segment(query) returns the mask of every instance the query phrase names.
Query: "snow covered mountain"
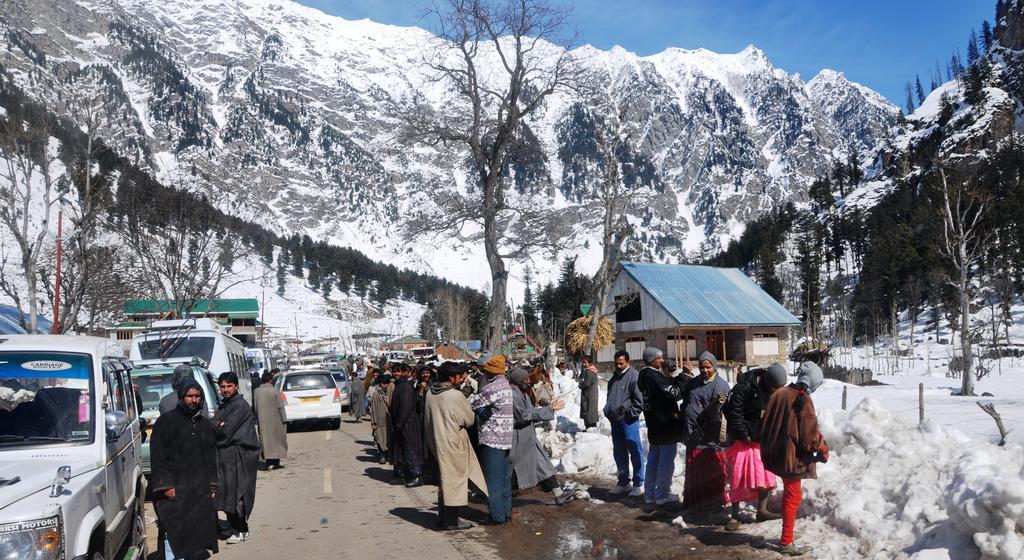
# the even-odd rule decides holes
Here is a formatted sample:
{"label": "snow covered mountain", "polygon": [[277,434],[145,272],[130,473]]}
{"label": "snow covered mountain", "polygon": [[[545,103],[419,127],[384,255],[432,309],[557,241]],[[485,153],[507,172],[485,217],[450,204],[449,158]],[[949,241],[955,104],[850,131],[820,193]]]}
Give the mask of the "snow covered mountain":
{"label": "snow covered mountain", "polygon": [[[17,0],[0,18],[0,66],[19,86],[60,113],[77,98],[100,97],[112,114],[102,134],[122,153],[130,155],[165,183],[207,194],[217,205],[282,233],[302,233],[409,266],[482,285],[484,278],[466,277],[466,265],[435,243],[404,244],[395,227],[413,204],[430,204],[430,193],[463,183],[466,157],[457,151],[408,146],[396,134],[401,112],[415,96],[443,109],[447,94],[421,63],[432,36],[426,31],[337,18],[286,0]],[[674,48],[645,58],[616,47],[605,52],[586,45],[572,52],[603,85],[614,101],[628,107],[627,122],[637,145],[634,182],[655,192],[633,249],[637,256],[672,261],[709,239],[715,245],[738,234],[748,220],[784,201],[805,199],[808,184],[850,149],[875,150],[900,112],[876,93],[828,69],[808,83],[773,66],[764,53],[753,46],[733,55]],[[536,194],[537,203],[559,207],[591,199],[594,126],[593,104],[579,96],[559,94],[527,125],[531,141],[540,149],[536,172],[552,184]]]}

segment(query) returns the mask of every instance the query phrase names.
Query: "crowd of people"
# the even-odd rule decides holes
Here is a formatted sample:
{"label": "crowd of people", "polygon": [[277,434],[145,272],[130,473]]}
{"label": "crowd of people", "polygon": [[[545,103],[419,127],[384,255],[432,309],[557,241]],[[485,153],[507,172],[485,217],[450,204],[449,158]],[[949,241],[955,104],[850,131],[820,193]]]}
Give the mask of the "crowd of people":
{"label": "crowd of people", "polygon": [[[744,371],[737,368],[733,387],[722,377],[716,357],[707,351],[698,356],[695,370],[688,361],[677,367],[668,363],[662,351],[651,346],[643,351],[643,368],[636,370],[627,351],[615,353],[615,368],[607,382],[605,406],[599,411],[599,378],[596,365],[585,357],[573,377],[578,382],[581,429],[596,429],[601,412],[609,422],[618,480],[608,493],[640,497],[652,507],[680,507],[671,487],[679,445],[684,445],[685,471],[681,508],[696,515],[729,511],[728,531],[740,528],[742,502],[756,505],[755,521],[783,518],[780,553],[799,556],[807,551],[793,545],[793,530],[801,496],[801,480],[815,477],[815,465],[828,459],[828,447],[818,429],[811,393],[823,383],[822,371],[811,361],[800,365],[795,383],[787,385],[788,371],[780,364]],[[467,363],[361,365],[363,391],[349,394],[366,396],[378,461],[394,465],[393,482],[416,488],[426,481],[438,484],[438,526],[444,530],[461,530],[473,525],[460,517],[460,510],[475,493],[488,503],[488,524],[501,525],[512,519],[512,491],[538,487],[553,495],[550,503],[561,505],[573,496],[570,483],[563,486],[537,436],[537,427],[548,427],[566,403],[556,396],[544,365],[509,364],[502,354]],[[782,512],[771,512],[767,504],[780,476],[783,482]],[[353,403],[350,409],[359,420],[362,408]],[[647,433],[646,453],[641,431],[641,418]]]}
{"label": "crowd of people", "polygon": [[[573,494],[560,483],[550,460],[537,439],[535,426],[549,427],[557,412],[565,406],[564,400],[555,397],[550,375],[541,364],[509,364],[503,354],[468,362],[420,363],[412,366],[404,363],[356,364],[352,382],[363,386],[349,393],[353,399],[366,395],[373,439],[380,463],[390,463],[393,467],[393,481],[413,488],[428,482],[438,484],[439,527],[450,530],[464,529],[473,525],[460,517],[458,508],[467,504],[471,492],[486,500],[489,507],[489,523],[500,525],[512,519],[512,491],[539,487],[552,495],[552,503],[564,504]],[[353,400],[349,407],[356,421],[360,421],[363,408]]]}
{"label": "crowd of people", "polygon": [[[801,480],[816,477],[816,463],[827,461],[828,447],[818,428],[814,406],[809,395],[823,383],[823,372],[811,361],[800,365],[795,383],[787,385],[788,373],[782,364],[736,372],[736,384],[731,387],[721,375],[716,357],[708,351],[698,356],[696,372],[686,362],[680,369],[669,367],[661,350],[649,346],[643,353],[643,369],[635,370],[626,351],[615,353],[616,368],[609,380],[604,413],[610,424],[618,481],[609,493],[642,496],[646,503],[660,507],[680,500],[670,492],[679,444],[685,446],[685,466],[682,509],[697,513],[713,513],[731,505],[731,515],[725,529],[736,530],[741,524],[740,507],[745,502],[757,503],[756,521],[782,518],[783,526],[779,551],[786,555],[801,555],[807,551],[793,546],[793,530],[801,496]],[[768,511],[768,499],[780,476],[783,480],[782,513]],[[645,457],[639,431],[641,414],[646,422],[648,449]]]}
{"label": "crowd of people", "polygon": [[[791,385],[785,367],[779,364],[742,372],[737,368],[733,387],[723,378],[715,356],[707,351],[698,356],[695,370],[688,361],[675,368],[658,348],[647,347],[642,354],[643,368],[636,370],[627,351],[615,353],[615,369],[607,380],[604,407],[599,410],[601,380],[595,363],[584,357],[572,377],[578,382],[581,429],[596,430],[602,414],[609,422],[617,479],[609,494],[636,496],[652,507],[680,507],[671,489],[679,446],[684,445],[685,469],[681,508],[696,515],[731,510],[726,530],[737,530],[742,522],[741,503],[756,504],[756,521],[783,518],[780,553],[797,556],[806,552],[792,544],[802,480],[815,477],[815,465],[828,459],[828,447],[819,431],[811,395],[823,381],[822,371],[812,362],[801,364]],[[537,429],[551,429],[556,414],[566,403],[556,394],[548,369],[568,371],[564,363],[550,369],[540,362],[512,364],[501,354],[467,362],[347,362],[350,415],[356,423],[368,416],[378,462],[393,465],[393,482],[415,488],[429,482],[438,486],[438,527],[448,531],[473,527],[459,513],[473,495],[488,504],[487,524],[504,525],[512,519],[512,493],[537,487],[551,494],[552,505],[563,505],[575,495],[574,483],[561,483],[537,435]],[[174,372],[173,391],[160,404],[161,415],[151,434],[152,489],[165,559],[179,559],[217,550],[219,536],[231,545],[249,540],[248,518],[255,500],[257,462],[262,459],[270,470],[281,468],[288,449],[283,407],[273,384],[275,372],[265,372],[253,395],[254,409],[238,395],[238,376],[228,371],[217,380],[222,400],[211,417],[203,403],[202,389],[186,365]],[[783,482],[782,512],[771,512],[767,504],[780,476]],[[646,453],[640,426],[646,428]],[[217,512],[224,512],[225,522],[218,521]]]}
{"label": "crowd of people", "polygon": [[[281,460],[287,457],[287,433],[282,404],[272,382],[277,370],[264,372],[253,396],[254,408],[238,394],[239,380],[234,372],[225,372],[217,379],[221,400],[214,415],[209,416],[201,386],[194,378],[190,366],[183,365],[175,369],[172,378],[173,391],[163,398],[159,405],[160,414],[150,437],[151,475],[150,487],[159,524],[161,549],[165,560],[201,558],[218,551],[218,539],[223,536],[229,545],[249,540],[248,520],[255,501],[257,468],[261,458],[270,470],[282,467]],[[224,524],[218,520],[218,511],[225,513]]]}

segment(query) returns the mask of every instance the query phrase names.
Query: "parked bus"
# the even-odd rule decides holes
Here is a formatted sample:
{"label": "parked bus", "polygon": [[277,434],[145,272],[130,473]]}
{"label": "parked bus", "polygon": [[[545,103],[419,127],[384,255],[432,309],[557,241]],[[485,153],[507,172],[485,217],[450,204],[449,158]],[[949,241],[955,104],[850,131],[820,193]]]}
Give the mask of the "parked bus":
{"label": "parked bus", "polygon": [[239,393],[252,405],[253,401],[252,384],[247,365],[243,345],[240,341],[226,333],[215,321],[205,318],[192,319],[157,321],[150,326],[150,330],[132,338],[130,349],[131,360],[148,360],[170,358],[185,358],[198,357],[208,364],[208,368],[215,378],[225,371],[233,371],[239,378]]}

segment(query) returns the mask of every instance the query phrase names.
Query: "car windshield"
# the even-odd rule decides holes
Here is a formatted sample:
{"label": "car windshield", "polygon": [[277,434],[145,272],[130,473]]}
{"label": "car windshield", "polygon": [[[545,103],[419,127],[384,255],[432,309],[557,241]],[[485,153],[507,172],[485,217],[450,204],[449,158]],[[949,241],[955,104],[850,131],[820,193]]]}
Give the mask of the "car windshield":
{"label": "car windshield", "polygon": [[261,371],[267,368],[261,353],[246,353],[245,357],[247,364],[249,370]]}
{"label": "car windshield", "polygon": [[169,394],[173,391],[172,385],[173,373],[171,372],[156,374],[140,374],[137,369],[132,376],[134,381],[138,386],[140,396],[143,404],[142,409],[142,413],[151,412],[157,412],[159,409],[159,404],[163,397]]}
{"label": "car windshield", "polygon": [[93,406],[94,389],[90,355],[52,352],[0,352],[0,447],[76,442],[89,443],[94,437]]}
{"label": "car windshield", "polygon": [[170,335],[159,338],[153,338],[137,341],[139,352],[142,359],[183,358],[198,357],[209,363],[212,357],[215,339],[209,336],[199,336],[189,337],[185,335]]}
{"label": "car windshield", "polygon": [[283,391],[318,390],[336,388],[333,380],[329,375],[323,374],[301,374],[299,375],[290,375],[286,377],[284,384]]}

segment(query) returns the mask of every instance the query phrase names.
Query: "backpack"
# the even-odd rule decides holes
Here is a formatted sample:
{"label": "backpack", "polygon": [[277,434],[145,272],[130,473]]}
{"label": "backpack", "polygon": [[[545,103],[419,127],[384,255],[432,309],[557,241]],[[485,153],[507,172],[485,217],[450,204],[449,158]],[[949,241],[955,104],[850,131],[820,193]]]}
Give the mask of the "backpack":
{"label": "backpack", "polygon": [[691,432],[687,442],[687,446],[725,446],[728,439],[726,423],[723,414],[723,408],[728,401],[728,394],[721,394],[699,413],[696,422],[696,429]]}

